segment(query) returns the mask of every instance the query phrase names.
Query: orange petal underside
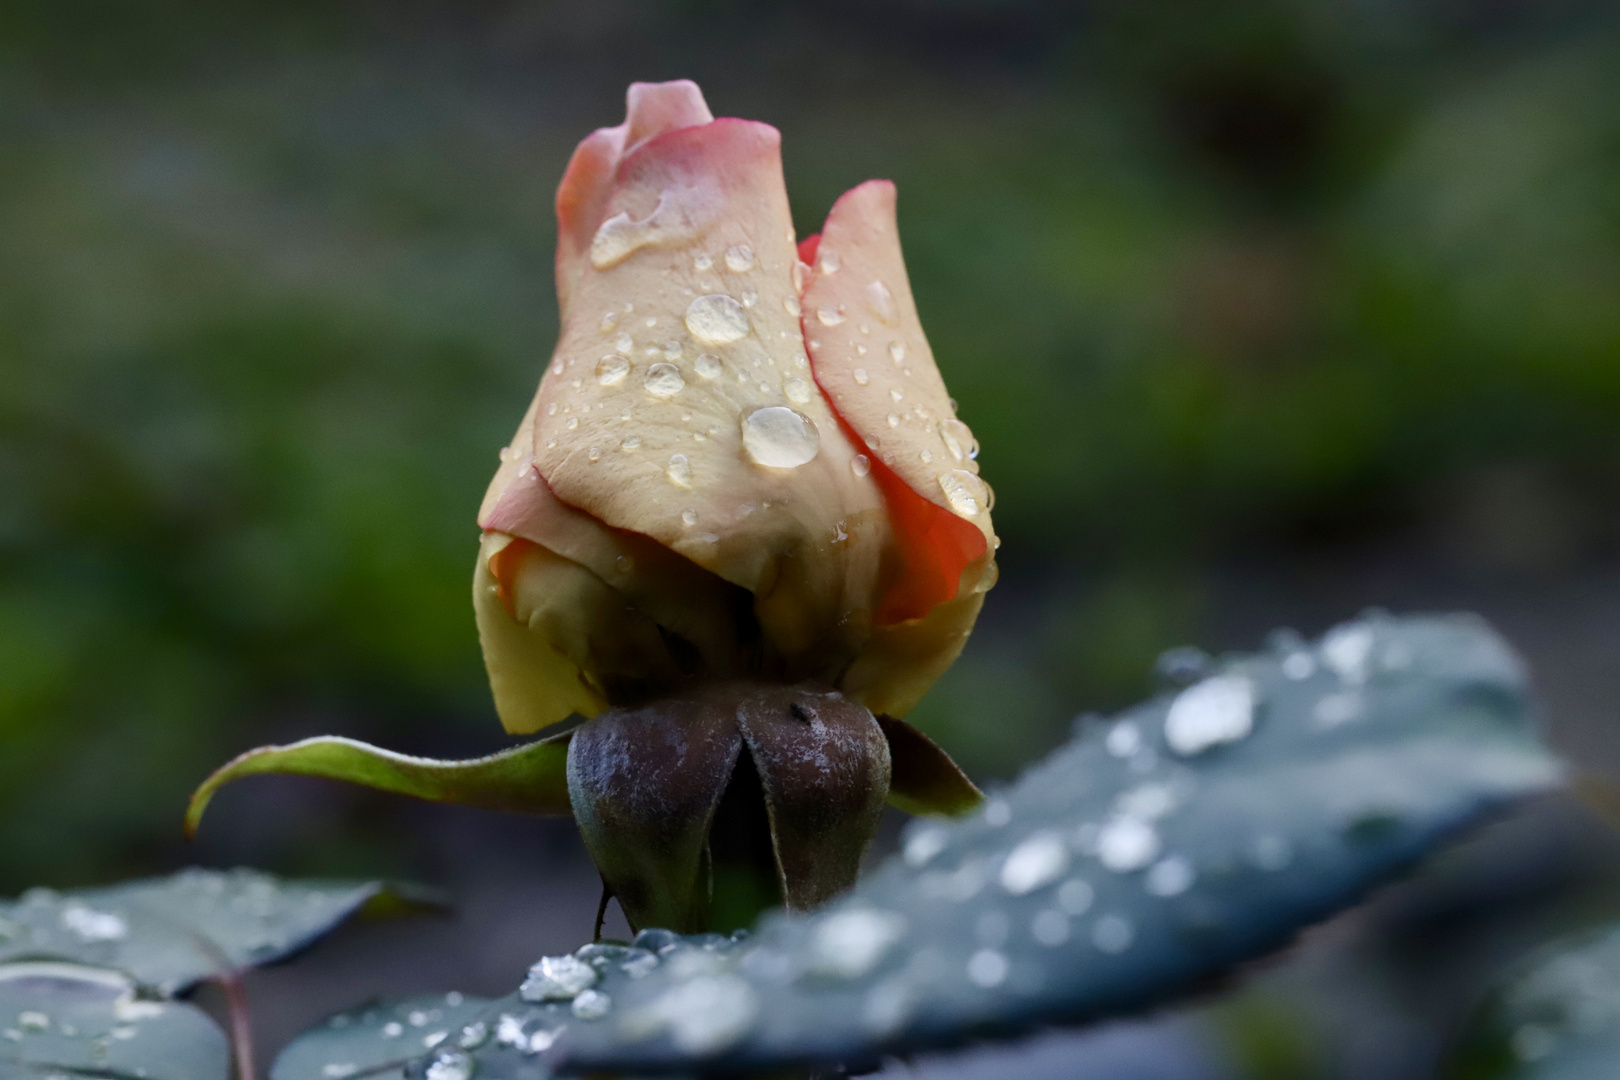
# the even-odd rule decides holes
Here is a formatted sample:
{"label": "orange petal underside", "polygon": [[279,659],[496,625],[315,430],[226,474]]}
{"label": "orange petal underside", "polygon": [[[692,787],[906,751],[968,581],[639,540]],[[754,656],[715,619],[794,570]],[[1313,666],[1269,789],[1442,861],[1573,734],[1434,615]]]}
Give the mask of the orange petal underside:
{"label": "orange petal underside", "polygon": [[798,243],[797,249],[799,261],[809,265],[813,265],[821,237],[819,233],[805,238]]}

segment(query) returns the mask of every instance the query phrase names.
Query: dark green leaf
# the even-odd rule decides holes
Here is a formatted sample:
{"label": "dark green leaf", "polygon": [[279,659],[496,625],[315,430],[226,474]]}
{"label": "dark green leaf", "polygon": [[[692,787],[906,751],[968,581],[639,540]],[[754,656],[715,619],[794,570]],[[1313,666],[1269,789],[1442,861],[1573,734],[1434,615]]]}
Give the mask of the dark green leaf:
{"label": "dark green leaf", "polygon": [[142,998],[134,982],[120,972],[66,963],[0,963],[0,1080],[44,1080],[49,1077],[83,1076],[177,1080],[226,1080],[229,1072],[226,1037],[206,1014],[191,1004]]}
{"label": "dark green leaf", "polygon": [[1492,994],[1473,1020],[1454,1053],[1445,1074],[1449,1080],[1596,1080],[1620,1075],[1620,925],[1614,925],[1553,946],[1522,967]]}
{"label": "dark green leaf", "polygon": [[218,769],[193,794],[186,816],[186,832],[193,835],[208,804],[219,787],[241,777],[264,774],[306,775],[333,779],[427,800],[516,813],[569,814],[566,772],[568,733],[560,734],[482,758],[463,761],[444,761],[407,756],[342,737],[317,737],[280,747],[264,747],[249,751]]}
{"label": "dark green leaf", "polygon": [[14,903],[0,903],[0,963],[39,959],[64,960],[124,971],[143,984],[171,996],[224,969],[268,964],[301,950],[363,908],[401,897],[380,883],[284,881],[252,870],[214,871],[192,869],[167,877],[67,893],[36,888]]}
{"label": "dark green leaf", "polygon": [[1046,1024],[1085,1022],[1154,1005],[1288,942],[1300,928],[1341,909],[1481,817],[1561,782],[1562,768],[1540,743],[1530,716],[1522,667],[1504,643],[1477,619],[1371,617],[1336,628],[1317,646],[1280,636],[1267,654],[1226,660],[1195,685],[1081,728],[1075,740],[961,822],[918,821],[905,838],[904,850],[845,897],[811,916],[769,916],[745,942],[644,933],[638,940],[648,950],[598,962],[588,985],[568,1003],[507,999],[497,1005],[527,1030],[563,1030],[543,1047],[496,1044],[473,1053],[504,1077],[512,1055],[573,1073],[784,1069],[815,1063],[869,1063],[882,1054],[950,1046],[975,1038],[1018,1034]]}

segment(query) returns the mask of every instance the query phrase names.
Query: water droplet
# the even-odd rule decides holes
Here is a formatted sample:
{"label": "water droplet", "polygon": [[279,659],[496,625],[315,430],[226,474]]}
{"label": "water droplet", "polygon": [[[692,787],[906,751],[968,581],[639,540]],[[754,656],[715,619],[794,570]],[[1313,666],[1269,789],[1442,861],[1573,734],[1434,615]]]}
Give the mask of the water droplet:
{"label": "water droplet", "polygon": [[565,423],[565,429],[569,431],[577,430],[579,423],[579,419],[576,417],[570,417]]}
{"label": "water droplet", "polygon": [[753,411],[743,420],[742,433],[744,447],[753,461],[761,465],[776,468],[793,468],[806,464],[815,458],[819,449],[819,433],[812,421],[794,410],[781,406],[768,406]]}
{"label": "water droplet", "polygon": [[381,1028],[380,1033],[381,1037],[387,1039],[397,1038],[401,1036],[404,1030],[403,1025],[396,1021],[392,1021],[387,1023]]}
{"label": "water droplet", "polygon": [[598,1020],[608,1015],[612,1007],[612,1000],[607,994],[588,988],[572,1000],[571,1010],[574,1016],[581,1020],[590,1021]]}
{"label": "water droplet", "polygon": [[1179,806],[1180,798],[1169,784],[1150,782],[1138,785],[1122,793],[1115,801],[1115,813],[1148,821],[1154,821],[1166,816]]}
{"label": "water droplet", "polygon": [[1088,882],[1079,878],[1071,878],[1063,883],[1056,892],[1056,899],[1062,910],[1072,916],[1078,917],[1090,909],[1095,899],[1095,892]]}
{"label": "water droplet", "polygon": [[602,317],[599,326],[600,332],[604,334],[612,332],[616,327],[621,314],[616,311],[608,311]]}
{"label": "water droplet", "polygon": [[889,393],[892,400],[897,403],[904,399],[904,393],[898,388],[890,388]]}
{"label": "water droplet", "polygon": [[1104,823],[1097,835],[1097,857],[1104,867],[1115,872],[1130,872],[1147,866],[1158,854],[1161,846],[1157,832],[1151,824],[1140,819],[1126,816],[1115,816]]}
{"label": "water droplet", "polygon": [[684,388],[685,384],[680,372],[675,365],[665,362],[652,364],[646,373],[643,384],[646,391],[656,397],[664,399],[672,398]]}
{"label": "water droplet", "polygon": [[1371,628],[1362,624],[1348,624],[1335,627],[1322,640],[1321,651],[1324,661],[1346,682],[1355,684],[1365,681],[1367,674],[1366,666],[1374,644],[1374,634]]}
{"label": "water droplet", "polygon": [[633,351],[634,347],[634,341],[630,334],[626,333],[621,333],[614,339],[613,346],[616,352],[623,354],[627,354]]}
{"label": "water droplet", "polygon": [[474,1075],[475,1067],[474,1063],[468,1055],[458,1052],[440,1054],[426,1069],[424,1073],[425,1080],[469,1080]]}
{"label": "water droplet", "polygon": [[359,1071],[359,1066],[352,1063],[328,1063],[322,1067],[322,1076],[336,1080],[352,1076]]}
{"label": "water droplet", "polygon": [[1171,855],[1159,861],[1149,868],[1144,878],[1144,887],[1150,895],[1168,898],[1184,893],[1195,881],[1195,872],[1190,862],[1182,856]]}
{"label": "water droplet", "polygon": [[1032,938],[1039,944],[1049,947],[1057,947],[1066,943],[1070,935],[1069,917],[1059,911],[1047,909],[1038,913],[1033,919],[1030,930]]}
{"label": "water droplet", "polygon": [[47,1013],[31,1010],[27,1010],[17,1014],[16,1022],[19,1028],[25,1031],[44,1031],[50,1027],[51,1021]]}
{"label": "water droplet", "polygon": [[624,356],[617,354],[608,354],[600,359],[596,367],[595,372],[598,383],[604,386],[612,386],[623,382],[630,370],[631,366],[630,361]]}
{"label": "water droplet", "polygon": [[758,1014],[760,1005],[758,996],[748,982],[735,975],[699,975],[668,990],[635,1014],[633,1026],[667,1030],[674,1046],[685,1053],[696,1055],[712,1055],[734,1044],[747,1034]]}
{"label": "water droplet", "polygon": [[626,437],[621,441],[620,446],[621,451],[628,452],[632,452],[637,451],[641,447],[642,441],[639,435],[631,435]]}
{"label": "water droplet", "polygon": [[546,412],[548,416],[554,416],[557,414],[559,406],[555,401],[548,404]]}
{"label": "water droplet", "polygon": [[862,386],[868,385],[869,380],[869,376],[866,370],[862,368],[856,368],[853,372],[853,378],[857,385]]}
{"label": "water droplet", "polygon": [[874,280],[865,287],[865,297],[868,305],[875,314],[885,323],[893,323],[895,318],[895,308],[890,290],[881,280]]}
{"label": "water droplet", "polygon": [[802,295],[806,288],[813,269],[807,264],[796,259],[791,269],[791,275],[792,283],[796,293]]}
{"label": "water droplet", "polygon": [[876,967],[883,957],[906,933],[906,920],[893,912],[862,908],[852,908],[825,915],[816,922],[811,931],[809,946],[809,970],[817,974],[846,979],[862,978]]}
{"label": "water droplet", "polygon": [[649,316],[645,321],[645,326],[648,328],[652,328],[656,326],[658,322],[658,316]]}
{"label": "water droplet", "polygon": [[902,856],[907,865],[916,868],[921,868],[944,850],[948,842],[948,835],[945,830],[936,826],[926,824],[913,827],[908,833],[903,844]]}
{"label": "water droplet", "polygon": [[931,450],[924,449],[920,452],[919,457],[924,464],[932,463],[934,456]]}
{"label": "water droplet", "polygon": [[906,353],[905,347],[899,340],[889,342],[888,351],[892,361],[897,364],[903,363]]}
{"label": "water droplet", "polygon": [[689,460],[686,455],[678,453],[670,457],[666,473],[671,482],[682,488],[690,488],[692,480],[692,472]]}
{"label": "water droplet", "polygon": [[1131,922],[1125,917],[1118,915],[1105,915],[1098,919],[1092,930],[1092,942],[1098,950],[1106,954],[1115,955],[1122,953],[1128,949],[1134,940],[1135,930]]}
{"label": "water droplet", "polygon": [[1012,809],[1010,805],[1005,799],[998,797],[992,797],[985,804],[983,812],[983,818],[987,825],[993,828],[1004,827],[1012,821]]}
{"label": "water droplet", "polygon": [[789,315],[796,318],[800,317],[802,313],[802,309],[799,301],[796,297],[788,296],[783,299],[782,303],[785,310]]}
{"label": "water droplet", "polygon": [[681,519],[684,525],[691,527],[696,525],[698,520],[698,515],[695,509],[689,508],[682,511],[681,515]]}
{"label": "water droplet", "polygon": [[726,250],[724,258],[727,269],[734,273],[744,273],[752,270],[755,265],[755,254],[752,248],[746,244],[738,244],[730,247]]}
{"label": "water droplet", "polygon": [[662,354],[664,359],[672,361],[679,359],[684,352],[682,342],[672,339],[665,342],[662,348]]}
{"label": "water droplet", "polygon": [[1281,670],[1285,677],[1291,680],[1300,681],[1308,678],[1316,672],[1316,663],[1310,652],[1299,650],[1289,654],[1281,661]]}
{"label": "water droplet", "polygon": [[1105,747],[1110,755],[1121,758],[1131,756],[1142,744],[1142,734],[1140,728],[1132,721],[1120,721],[1111,728],[1105,739]]}
{"label": "water droplet", "polygon": [[1165,738],[1171,750],[1181,756],[1193,756],[1204,752],[1215,746],[1243,739],[1253,731],[1256,691],[1253,681],[1243,675],[1220,675],[1205,680],[1181,692],[1172,703],[1165,721]]}
{"label": "water droplet", "polygon": [[713,265],[712,257],[707,252],[699,252],[694,257],[693,262],[694,268],[698,271],[707,271],[711,269]]}
{"label": "water droplet", "polygon": [[869,457],[863,454],[857,454],[851,460],[851,471],[857,477],[865,477],[871,472],[871,463]]}
{"label": "water droplet", "polygon": [[1006,979],[1010,971],[1010,963],[1005,955],[993,949],[980,949],[972,954],[967,963],[966,970],[968,978],[974,985],[986,989],[992,989],[1002,984]]}
{"label": "water droplet", "polygon": [[824,275],[830,275],[836,273],[842,266],[841,258],[837,253],[823,246],[818,249],[818,260],[821,271]]}
{"label": "water droplet", "polygon": [[587,452],[588,461],[594,463],[600,460],[602,453],[601,448],[597,446],[591,446]]}
{"label": "water droplet", "polygon": [[570,1000],[598,982],[598,975],[590,965],[572,955],[545,957],[531,968],[519,991],[519,996],[527,1002],[538,1002]]}
{"label": "water droplet", "polygon": [[758,302],[758,294],[756,290],[751,287],[745,287],[741,293],[741,302],[745,308],[751,308]]}
{"label": "water droplet", "polygon": [[809,386],[805,380],[795,377],[785,381],[783,385],[783,391],[788,400],[798,404],[808,403],[811,397]]}
{"label": "water droplet", "polygon": [[1067,871],[1069,864],[1068,848],[1060,836],[1052,832],[1038,832],[1023,841],[1010,852],[1003,865],[1000,876],[1000,884],[1010,895],[1021,896],[1053,883]]}
{"label": "water droplet", "polygon": [[462,1049],[474,1049],[482,1045],[489,1039],[489,1029],[487,1024],[483,1021],[476,1021],[463,1027],[458,1035],[457,1044]]}
{"label": "water droplet", "polygon": [[818,320],[822,325],[830,327],[839,325],[845,321],[840,305],[826,304],[820,306],[816,312]]}
{"label": "water droplet", "polygon": [[749,333],[749,322],[745,311],[739,302],[726,294],[706,294],[693,300],[686,310],[685,323],[689,331],[701,342],[712,345],[725,345],[740,340]]}
{"label": "water droplet", "polygon": [[973,517],[989,507],[988,487],[976,474],[960,469],[943,473],[938,481],[949,508],[961,517]]}
{"label": "water droplet", "polygon": [[697,375],[707,380],[716,379],[722,372],[723,368],[721,360],[716,354],[707,352],[699,355],[694,362],[694,370]]}
{"label": "water droplet", "polygon": [[942,441],[953,459],[959,463],[977,457],[978,445],[967,425],[959,420],[953,419],[946,419],[939,422],[939,433]]}
{"label": "water droplet", "polygon": [[118,914],[97,911],[75,902],[69,904],[60,914],[61,925],[85,942],[100,942],[119,941],[127,938],[129,929],[126,920]]}

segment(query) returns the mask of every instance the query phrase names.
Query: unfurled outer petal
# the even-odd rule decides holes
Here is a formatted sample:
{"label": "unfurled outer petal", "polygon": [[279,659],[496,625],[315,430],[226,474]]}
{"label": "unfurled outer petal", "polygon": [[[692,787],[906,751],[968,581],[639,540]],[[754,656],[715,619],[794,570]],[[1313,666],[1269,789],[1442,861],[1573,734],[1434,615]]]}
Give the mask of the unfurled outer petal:
{"label": "unfurled outer petal", "polygon": [[960,652],[995,575],[990,488],[978,477],[977,444],[967,426],[958,420],[917,315],[900,247],[895,212],[895,188],[889,181],[871,181],[848,192],[834,205],[814,251],[812,273],[803,296],[808,349],[818,382],[872,460],[871,470],[884,492],[902,566],[888,581],[878,607],[873,637],[842,681],[844,690],[879,714],[904,715]]}

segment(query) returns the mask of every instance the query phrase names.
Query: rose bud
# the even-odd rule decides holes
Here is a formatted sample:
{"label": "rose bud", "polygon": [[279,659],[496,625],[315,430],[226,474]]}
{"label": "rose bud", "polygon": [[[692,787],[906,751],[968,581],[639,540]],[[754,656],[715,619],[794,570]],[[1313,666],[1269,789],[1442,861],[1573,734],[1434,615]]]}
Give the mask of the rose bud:
{"label": "rose bud", "polygon": [[484,499],[473,593],[478,629],[499,717],[512,734],[546,731],[542,742],[478,763],[423,763],[329,739],[254,752],[222,770],[198,795],[246,771],[298,771],[341,776],[404,793],[511,808],[527,785],[536,810],[556,811],[562,760],[568,800],[599,869],[633,925],[661,923],[685,930],[738,922],[766,902],[811,907],[851,883],[885,799],[913,811],[957,812],[977,802],[977,792],[941,750],[901,720],[960,652],[996,575],[990,489],[980,478],[975,440],[956,414],[920,325],[900,250],[892,183],[871,180],[837,200],[820,235],[795,243],[775,129],[759,122],[712,117],[697,86],[687,82],[631,85],[625,123],[593,132],[576,150],[557,193],[560,342]]}

